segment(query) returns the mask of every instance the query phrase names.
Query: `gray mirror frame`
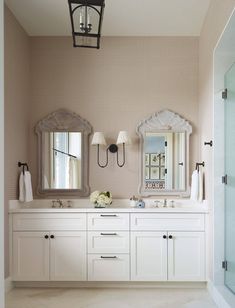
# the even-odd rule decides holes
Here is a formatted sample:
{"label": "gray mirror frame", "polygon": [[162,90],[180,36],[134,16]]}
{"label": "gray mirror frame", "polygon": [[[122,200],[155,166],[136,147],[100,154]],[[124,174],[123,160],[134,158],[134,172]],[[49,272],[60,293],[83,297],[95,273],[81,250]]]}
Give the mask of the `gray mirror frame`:
{"label": "gray mirror frame", "polygon": [[[47,197],[66,196],[71,196],[84,197],[88,196],[90,192],[89,181],[89,136],[92,131],[92,127],[89,122],[82,118],[77,114],[66,109],[60,109],[54,112],[53,112],[38,122],[35,128],[35,132],[38,138],[38,175],[37,194],[41,196]],[[81,132],[82,134],[82,185],[81,189],[44,189],[42,185],[42,175],[44,164],[42,159],[43,147],[43,132],[54,132],[52,131],[63,132],[63,131],[70,132]]]}
{"label": "gray mirror frame", "polygon": [[[189,174],[189,138],[192,132],[192,127],[188,121],[176,113],[166,109],[155,113],[148,118],[140,122],[137,127],[136,130],[137,135],[140,137],[140,163],[139,176],[140,182],[138,192],[143,196],[164,196],[168,195],[181,196],[185,197],[190,195]],[[186,178],[186,190],[165,190],[161,191],[154,190],[146,191],[144,184],[144,137],[146,132],[153,132],[156,131],[162,132],[166,131],[186,132],[186,162],[185,166],[186,166],[185,172]]]}

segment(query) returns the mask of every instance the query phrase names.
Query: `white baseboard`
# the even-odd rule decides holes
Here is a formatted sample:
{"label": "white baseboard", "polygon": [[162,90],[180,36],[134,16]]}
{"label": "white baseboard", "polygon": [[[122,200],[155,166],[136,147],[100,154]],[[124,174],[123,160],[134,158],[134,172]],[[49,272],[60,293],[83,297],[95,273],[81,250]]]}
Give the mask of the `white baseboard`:
{"label": "white baseboard", "polygon": [[33,282],[27,281],[23,282],[23,281],[18,282],[14,281],[14,287],[37,288],[75,288],[206,288],[206,282],[97,282],[69,282],[65,281],[57,282],[50,281],[46,282]]}
{"label": "white baseboard", "polygon": [[9,277],[5,279],[5,293],[6,293],[13,289],[14,285],[13,287],[13,281],[12,283],[11,277]]}
{"label": "white baseboard", "polygon": [[224,286],[214,286],[213,282],[212,281],[208,281],[207,285],[208,291],[218,307],[219,308],[231,308],[235,307],[235,295],[231,292]]}

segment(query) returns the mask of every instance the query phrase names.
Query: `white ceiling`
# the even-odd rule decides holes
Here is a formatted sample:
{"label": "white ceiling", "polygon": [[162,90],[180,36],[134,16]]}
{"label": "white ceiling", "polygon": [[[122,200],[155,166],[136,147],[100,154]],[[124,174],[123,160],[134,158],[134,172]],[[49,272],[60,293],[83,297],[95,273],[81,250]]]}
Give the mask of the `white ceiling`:
{"label": "white ceiling", "polygon": [[[102,35],[109,36],[199,36],[209,5],[211,0],[106,0],[105,5]],[[71,27],[67,0],[5,0],[7,5],[16,17],[28,34],[32,36],[66,36],[71,34]]]}

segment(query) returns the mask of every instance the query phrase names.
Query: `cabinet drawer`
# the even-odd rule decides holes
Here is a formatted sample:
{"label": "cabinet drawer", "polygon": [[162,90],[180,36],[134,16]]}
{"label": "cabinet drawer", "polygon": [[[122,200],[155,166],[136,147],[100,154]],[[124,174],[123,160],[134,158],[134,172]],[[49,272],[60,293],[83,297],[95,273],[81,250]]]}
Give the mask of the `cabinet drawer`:
{"label": "cabinet drawer", "polygon": [[102,231],[109,230],[124,230],[128,231],[129,229],[129,214],[119,213],[96,213],[92,214],[88,214],[88,229],[91,230],[98,230]]}
{"label": "cabinet drawer", "polygon": [[30,231],[51,230],[49,231],[60,230],[68,231],[75,230],[86,230],[86,214],[74,213],[62,213],[64,214],[58,213],[57,214],[51,213],[46,214],[13,214],[13,231]]}
{"label": "cabinet drawer", "polygon": [[131,214],[131,230],[150,231],[161,231],[165,230],[184,231],[204,231],[205,227],[205,221],[204,214],[184,214],[156,213],[148,214],[150,213],[142,214]]}
{"label": "cabinet drawer", "polygon": [[98,231],[100,232],[88,232],[88,253],[129,253],[129,232],[123,231],[102,232]]}
{"label": "cabinet drawer", "polygon": [[129,254],[104,254],[100,255],[94,254],[89,254],[88,257],[88,280],[91,281],[129,281]]}

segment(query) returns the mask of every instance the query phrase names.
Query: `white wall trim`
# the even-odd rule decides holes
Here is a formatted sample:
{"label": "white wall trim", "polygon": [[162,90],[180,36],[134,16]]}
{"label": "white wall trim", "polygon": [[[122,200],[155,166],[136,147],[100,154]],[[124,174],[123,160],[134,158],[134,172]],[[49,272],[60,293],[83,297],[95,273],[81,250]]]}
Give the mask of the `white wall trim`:
{"label": "white wall trim", "polygon": [[[226,287],[222,286],[218,287],[214,286],[214,285],[212,281],[208,281],[207,286],[208,291],[218,307],[219,308],[230,308],[235,307],[235,297]],[[226,300],[225,301],[225,296],[228,299]]]}
{"label": "white wall trim", "polygon": [[14,281],[14,287],[23,287],[28,288],[26,287],[35,288],[55,288],[53,287],[60,288],[186,288],[193,288],[206,289],[207,285],[206,282],[100,282],[96,281],[92,282],[93,281],[85,282],[67,282],[63,281],[59,282],[59,281],[38,282],[22,281],[18,282]]}
{"label": "white wall trim", "polygon": [[5,293],[6,293],[12,290],[14,287],[13,283],[10,276],[9,277],[5,279]]}
{"label": "white wall trim", "polygon": [[0,142],[1,146],[0,153],[0,161],[2,162],[0,166],[0,176],[1,174],[0,181],[0,308],[4,308],[5,304],[4,295],[4,162],[4,105],[4,1],[0,0]]}

